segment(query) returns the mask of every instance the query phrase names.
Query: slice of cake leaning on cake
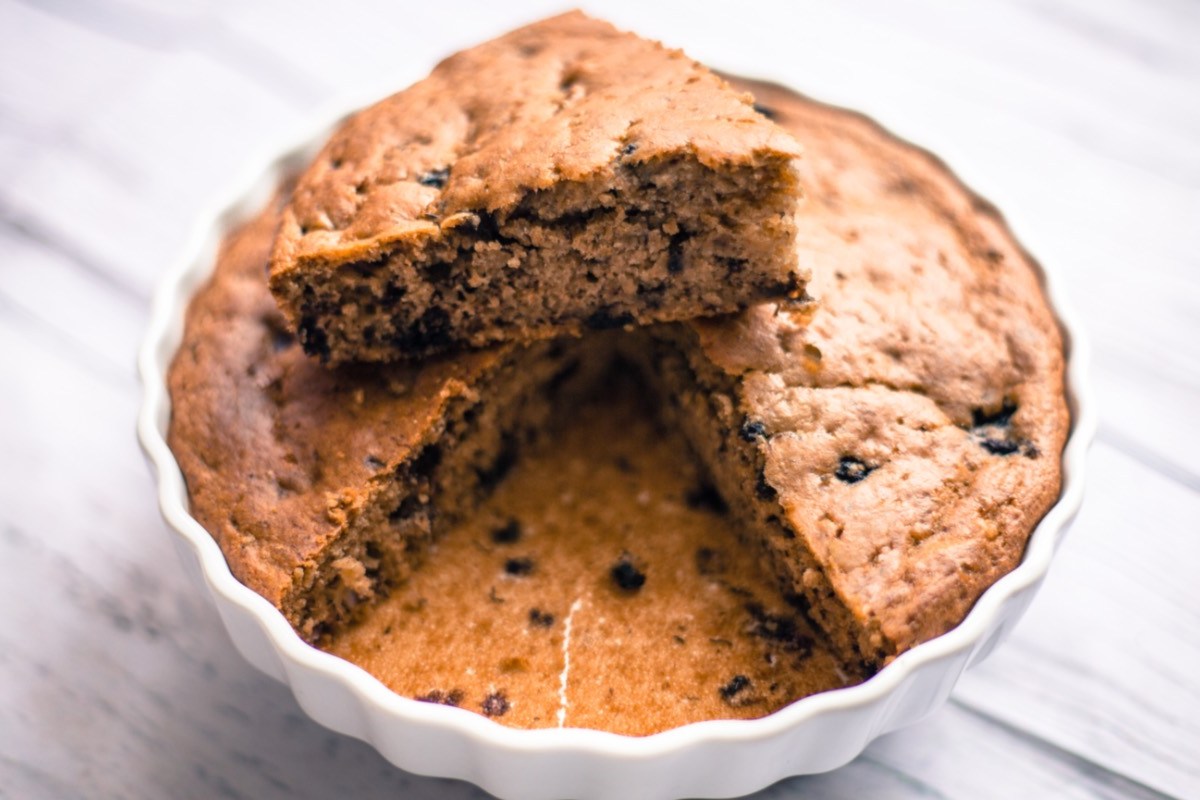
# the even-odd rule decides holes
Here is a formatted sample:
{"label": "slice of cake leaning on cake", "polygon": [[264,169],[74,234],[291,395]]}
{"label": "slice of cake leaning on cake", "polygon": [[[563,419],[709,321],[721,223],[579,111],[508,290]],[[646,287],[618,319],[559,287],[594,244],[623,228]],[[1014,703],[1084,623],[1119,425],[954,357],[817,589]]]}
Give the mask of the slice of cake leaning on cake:
{"label": "slice of cake leaning on cake", "polygon": [[572,12],[522,29],[442,61],[428,78],[358,114],[336,133],[299,182],[285,215],[272,262],[271,288],[307,351],[330,363],[414,359],[455,347],[522,341],[728,312],[774,297],[802,298],[807,272],[797,264],[793,223],[798,197],[794,166],[801,149],[790,135],[754,110],[751,98],[681,53]]}

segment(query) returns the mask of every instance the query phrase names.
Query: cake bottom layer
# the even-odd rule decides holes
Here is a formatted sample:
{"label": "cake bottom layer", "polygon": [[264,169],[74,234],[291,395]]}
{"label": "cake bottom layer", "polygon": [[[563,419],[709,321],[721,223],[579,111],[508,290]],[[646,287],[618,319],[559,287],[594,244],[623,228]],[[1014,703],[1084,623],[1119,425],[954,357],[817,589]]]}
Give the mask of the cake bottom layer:
{"label": "cake bottom layer", "polygon": [[400,695],[461,706],[515,727],[584,727],[642,736],[699,720],[761,717],[803,696],[857,682],[862,676],[836,659],[778,591],[776,577],[761,570],[757,556],[739,544],[732,521],[679,434],[663,428],[643,387],[618,365],[604,388],[522,459],[480,508],[434,543],[430,558],[359,624],[332,637],[324,648],[363,667]]}

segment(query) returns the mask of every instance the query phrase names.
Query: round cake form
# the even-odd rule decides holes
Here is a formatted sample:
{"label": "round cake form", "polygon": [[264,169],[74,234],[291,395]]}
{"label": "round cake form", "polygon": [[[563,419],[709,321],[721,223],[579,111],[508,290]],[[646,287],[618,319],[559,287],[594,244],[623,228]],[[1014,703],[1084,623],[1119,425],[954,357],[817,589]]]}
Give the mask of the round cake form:
{"label": "round cake form", "polygon": [[[961,623],[945,634],[911,648],[862,684],[809,696],[757,721],[706,721],[635,739],[592,729],[514,730],[470,711],[404,699],[356,665],[309,646],[276,607],[235,577],[214,533],[202,527],[194,515],[179,458],[166,443],[173,416],[166,376],[182,344],[187,306],[213,274],[218,244],[248,220],[318,151],[322,142],[349,111],[388,91],[379,87],[317,114],[303,137],[278,144],[254,171],[247,171],[213,212],[201,216],[187,245],[157,291],[150,326],[138,360],[145,395],[138,426],[139,439],[157,477],[159,503],[185,566],[212,598],[235,647],[257,668],[290,686],[304,711],[323,726],[369,742],[391,763],[414,773],[468,780],[501,797],[729,797],[755,791],[790,775],[824,772],[849,762],[876,737],[924,718],[946,700],[963,670],[987,656],[1020,619],[1046,575],[1055,551],[1082,504],[1087,450],[1097,428],[1094,403],[1087,380],[1088,344],[1052,270],[1042,277],[1069,354],[1066,379],[1072,426],[1062,459],[1062,494],[1031,534],[1021,563],[982,593]],[[915,140],[940,142],[943,150],[954,146],[922,120],[891,106],[885,118]],[[982,164],[960,155],[951,162],[977,185],[998,192],[996,177]],[[1041,240],[1037,221],[1025,218],[1011,200],[1007,212],[1036,254]],[[763,97],[775,86],[742,83]]]}

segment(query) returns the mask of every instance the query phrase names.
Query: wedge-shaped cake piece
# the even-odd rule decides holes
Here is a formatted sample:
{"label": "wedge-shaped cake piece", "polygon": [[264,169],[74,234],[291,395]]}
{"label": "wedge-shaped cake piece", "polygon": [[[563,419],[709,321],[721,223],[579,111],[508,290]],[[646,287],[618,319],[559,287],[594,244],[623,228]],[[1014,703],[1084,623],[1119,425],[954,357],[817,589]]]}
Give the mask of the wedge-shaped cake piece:
{"label": "wedge-shaped cake piece", "polygon": [[283,219],[272,258],[269,286],[306,351],[326,362],[411,360],[454,347],[528,341],[593,330],[722,314],[770,298],[802,298],[806,279],[794,246],[799,146],[793,137],[755,110],[752,98],[683,54],[575,12],[532,25],[446,59],[429,77],[351,118],[331,139],[301,178]]}
{"label": "wedge-shaped cake piece", "polygon": [[803,101],[775,87],[753,85],[759,103],[806,142],[805,179],[823,189],[800,220],[797,245],[813,255],[815,308],[803,313],[767,305],[730,318],[663,327],[659,347],[637,349],[662,384],[661,394],[743,527],[742,536],[760,551],[789,592],[846,657],[874,666],[956,626],[986,588],[1017,565],[1030,532],[1059,495],[1062,449],[1070,422],[1063,395],[1063,352],[1059,331],[1043,296],[1036,267],[1010,236],[996,210],[960,185],[935,158],[894,139],[863,118]]}

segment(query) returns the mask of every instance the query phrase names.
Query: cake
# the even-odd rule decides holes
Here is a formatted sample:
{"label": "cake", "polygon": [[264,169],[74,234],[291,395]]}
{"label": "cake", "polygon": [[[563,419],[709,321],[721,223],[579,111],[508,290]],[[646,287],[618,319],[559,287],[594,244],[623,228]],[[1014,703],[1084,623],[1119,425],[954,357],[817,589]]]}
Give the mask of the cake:
{"label": "cake", "polygon": [[272,259],[270,286],[305,350],[329,363],[422,359],[437,352],[727,313],[767,299],[803,299],[806,276],[794,246],[798,144],[788,133],[754,109],[751,97],[684,55],[573,11],[523,28],[448,58],[419,83],[355,115],[339,129],[301,177],[287,206]]}
{"label": "cake", "polygon": [[[304,638],[314,642],[358,617],[390,587],[404,580],[429,546],[437,525],[450,523],[504,477],[525,441],[545,425],[553,405],[583,372],[579,355],[556,343],[500,347],[410,366],[329,370],[306,356],[288,329],[265,285],[266,264],[282,208],[283,196],[224,242],[212,281],[198,293],[187,313],[185,338],[167,376],[174,407],[168,439],[186,477],[192,513],[219,542],[236,577],[276,605]],[[603,350],[603,343],[575,343],[574,350]]]}
{"label": "cake", "polygon": [[[289,207],[289,190],[226,240],[210,283],[195,296],[169,379],[173,408],[169,439],[187,480],[192,513],[217,538],[236,577],[279,607],[302,637],[366,665],[399,691],[428,701],[462,705],[507,724],[529,726],[584,725],[642,733],[701,717],[758,715],[804,694],[860,680],[910,647],[955,627],[985,588],[1017,564],[1030,533],[1060,490],[1060,453],[1070,424],[1064,401],[1062,343],[1033,263],[1012,238],[995,209],[962,186],[936,159],[852,113],[812,102],[779,87],[733,81],[756,96],[760,110],[806,145],[799,178],[810,190],[795,245],[814,266],[813,303],[765,303],[729,316],[456,352],[413,363],[327,366],[304,354],[266,287],[273,238]],[[647,525],[634,536],[582,516],[558,521],[556,537],[538,534],[562,508],[528,487],[569,480],[587,508]],[[613,468],[624,447],[653,442],[644,456],[624,458],[643,483],[622,484]],[[668,627],[686,609],[695,628],[683,634]],[[572,472],[571,457],[595,457],[593,472]],[[471,647],[475,675],[453,670]],[[713,639],[731,641],[730,653],[712,654]],[[646,709],[623,704],[621,686]],[[630,391],[656,399],[629,405]],[[560,695],[569,652],[568,696]]]}

